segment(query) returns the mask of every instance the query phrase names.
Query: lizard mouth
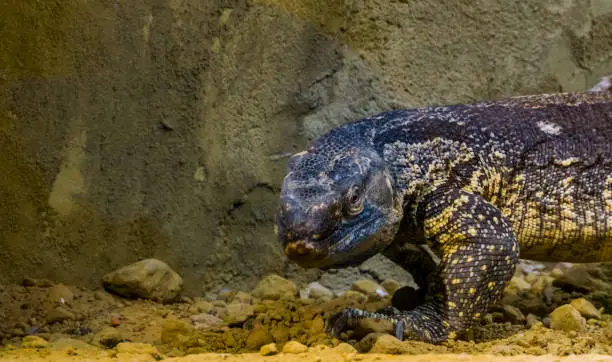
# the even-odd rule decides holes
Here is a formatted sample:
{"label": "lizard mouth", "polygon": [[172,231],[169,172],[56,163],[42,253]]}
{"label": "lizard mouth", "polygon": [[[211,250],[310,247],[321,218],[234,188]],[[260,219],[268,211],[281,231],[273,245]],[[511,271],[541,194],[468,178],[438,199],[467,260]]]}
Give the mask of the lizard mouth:
{"label": "lizard mouth", "polygon": [[284,250],[288,258],[304,268],[317,268],[326,269],[335,267],[357,265],[379,252],[391,243],[396,230],[387,224],[384,217],[376,217],[365,222],[361,221],[359,226],[349,223],[340,228],[324,239],[318,240],[300,240],[287,243]]}

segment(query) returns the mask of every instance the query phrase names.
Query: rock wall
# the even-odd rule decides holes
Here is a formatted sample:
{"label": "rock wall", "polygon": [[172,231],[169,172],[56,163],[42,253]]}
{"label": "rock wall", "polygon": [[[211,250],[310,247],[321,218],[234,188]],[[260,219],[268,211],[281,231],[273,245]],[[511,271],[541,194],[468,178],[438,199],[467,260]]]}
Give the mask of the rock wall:
{"label": "rock wall", "polygon": [[[298,271],[286,262],[272,232],[272,219],[288,154],[301,150],[309,140],[336,125],[392,107],[469,101],[517,94],[584,89],[612,70],[612,2],[601,0],[459,0],[454,2],[353,0],[197,0],[69,1],[55,2],[5,0],[0,6],[0,179],[0,283],[19,281],[24,276],[48,278],[85,286],[99,286],[101,275],[125,264],[152,256],[164,260],[184,277],[187,293],[200,294],[228,285],[237,288],[251,287],[265,273],[291,274],[299,278],[317,278],[320,273]],[[392,275],[398,271],[379,257],[360,269],[366,273]],[[329,284],[340,283],[351,275],[350,271],[322,277]]]}

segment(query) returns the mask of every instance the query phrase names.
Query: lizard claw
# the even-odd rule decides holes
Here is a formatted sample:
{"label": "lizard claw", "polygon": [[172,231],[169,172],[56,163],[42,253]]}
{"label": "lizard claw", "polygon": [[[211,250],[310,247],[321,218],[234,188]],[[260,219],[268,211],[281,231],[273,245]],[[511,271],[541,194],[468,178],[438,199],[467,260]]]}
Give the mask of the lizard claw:
{"label": "lizard claw", "polygon": [[326,329],[326,332],[331,334],[333,338],[339,338],[340,334],[347,329],[351,327],[351,318],[354,311],[351,309],[346,309],[342,311],[331,316],[328,321],[328,325]]}
{"label": "lizard claw", "polygon": [[404,320],[399,320],[395,325],[395,336],[398,340],[402,341],[404,340],[405,322]]}

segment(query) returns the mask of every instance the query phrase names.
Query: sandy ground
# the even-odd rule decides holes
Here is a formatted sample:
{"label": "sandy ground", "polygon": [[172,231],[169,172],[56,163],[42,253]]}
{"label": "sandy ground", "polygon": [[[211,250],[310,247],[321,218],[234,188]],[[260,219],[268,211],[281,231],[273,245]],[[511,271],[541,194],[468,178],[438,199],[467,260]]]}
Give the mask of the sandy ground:
{"label": "sandy ground", "polygon": [[[501,302],[493,307],[472,329],[453,340],[437,345],[411,341],[400,341],[388,334],[389,326],[379,321],[361,323],[340,339],[331,338],[325,331],[325,322],[331,314],[348,307],[375,310],[390,303],[390,297],[376,292],[350,290],[341,295],[322,299],[299,298],[296,294],[277,296],[282,284],[295,291],[290,281],[277,278],[265,295],[277,297],[268,299],[255,292],[223,291],[211,299],[182,297],[178,301],[164,304],[142,299],[134,300],[113,295],[103,290],[90,290],[41,280],[27,279],[20,285],[0,285],[0,361],[38,361],[105,360],[153,361],[157,360],[200,361],[375,361],[383,360],[412,361],[612,361],[612,331],[610,267],[589,266],[558,270],[519,270],[508,287]],[[584,300],[592,309],[556,317],[552,312],[578,300]],[[276,351],[264,357],[261,352],[272,344]],[[566,326],[553,326],[560,322],[574,321]]]}

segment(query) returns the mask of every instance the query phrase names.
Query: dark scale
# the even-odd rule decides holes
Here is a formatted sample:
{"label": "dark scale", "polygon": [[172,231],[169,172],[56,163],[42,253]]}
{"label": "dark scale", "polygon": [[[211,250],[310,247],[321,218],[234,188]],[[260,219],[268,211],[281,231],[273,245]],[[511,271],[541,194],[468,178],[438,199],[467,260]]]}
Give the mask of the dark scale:
{"label": "dark scale", "polygon": [[[352,320],[360,318],[382,318],[394,321],[397,337],[439,343],[466,329],[500,298],[506,284],[513,274],[519,257],[540,260],[583,262],[612,261],[612,96],[609,92],[530,96],[470,104],[387,112],[334,129],[314,142],[308,150],[292,157],[283,186],[277,222],[278,236],[289,258],[302,266],[326,268],[357,264],[380,252],[413,274],[422,292],[411,296],[420,302],[399,302],[379,313],[348,309],[330,319],[331,332],[336,336],[351,325]],[[437,265],[423,249],[426,244],[441,261]]]}

